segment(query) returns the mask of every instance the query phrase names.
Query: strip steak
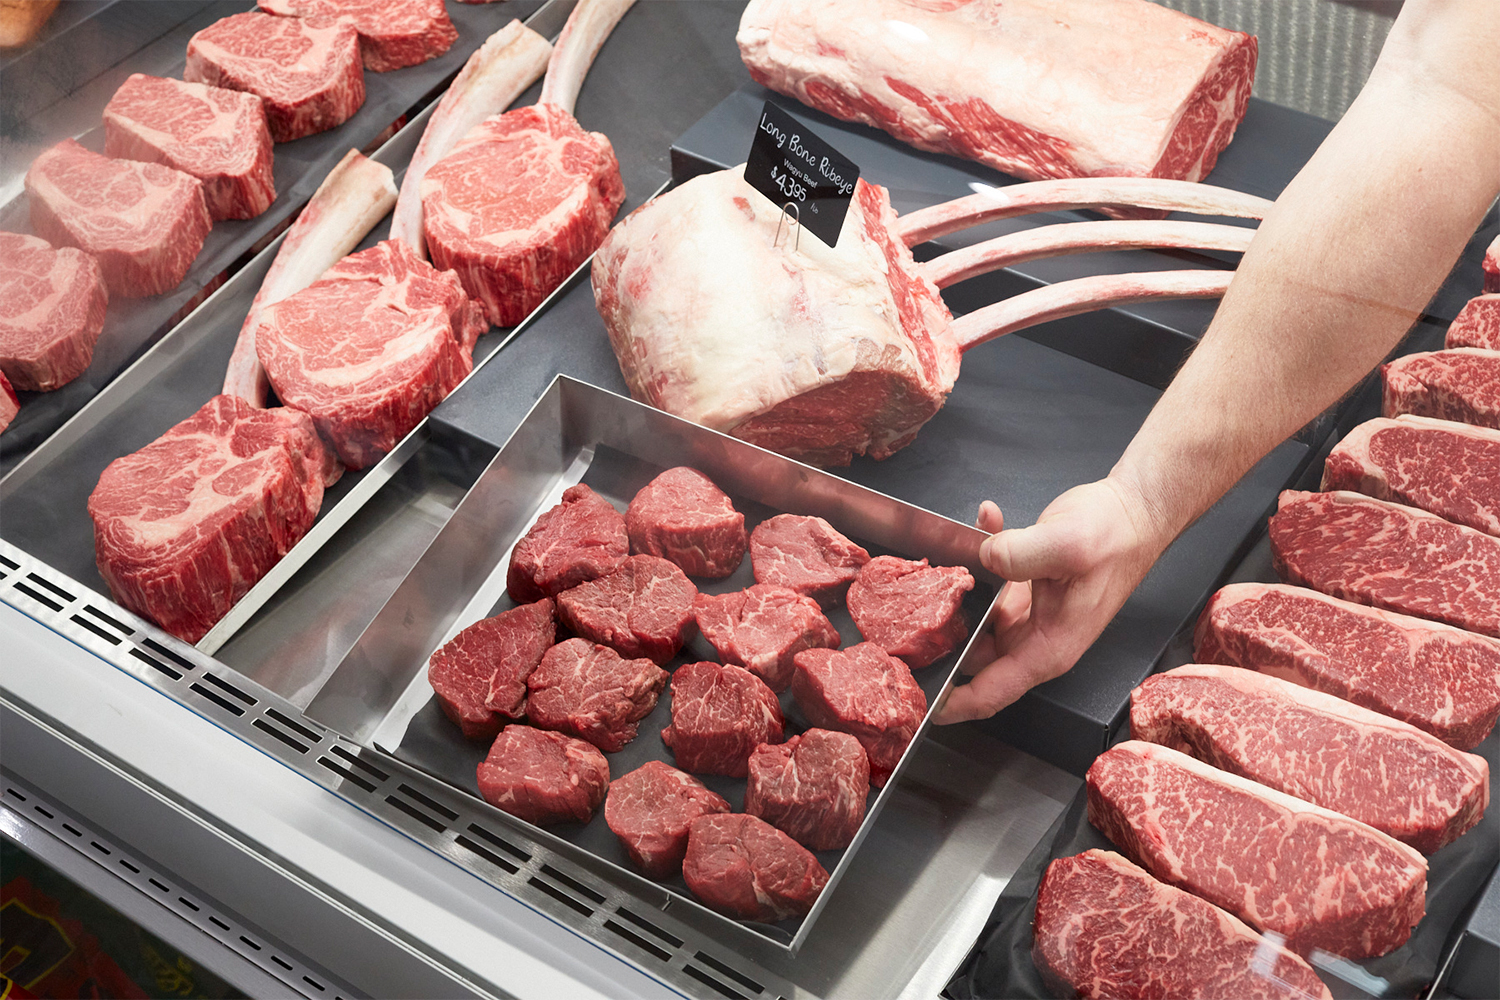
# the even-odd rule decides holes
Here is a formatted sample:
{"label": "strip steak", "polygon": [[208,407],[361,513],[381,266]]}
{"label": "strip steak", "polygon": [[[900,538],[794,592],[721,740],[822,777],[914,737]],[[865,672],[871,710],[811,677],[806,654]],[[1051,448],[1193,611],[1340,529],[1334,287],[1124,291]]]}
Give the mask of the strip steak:
{"label": "strip steak", "polygon": [[536,727],[561,731],[581,738],[608,752],[617,752],[637,736],[638,722],[652,711],[669,675],[646,658],[625,659],[610,648],[575,637],[551,647],[528,678],[528,716]]}
{"label": "strip steak", "polygon": [[780,514],[761,522],[750,535],[749,547],[756,583],[783,586],[815,599],[826,606],[842,600],[844,590],[870,558],[868,552],[838,532],[824,518],[789,514]]}
{"label": "strip steak", "polygon": [[796,703],[814,726],[850,733],[858,739],[868,753],[872,784],[883,786],[900,760],[927,712],[927,700],[905,664],[872,642],[863,642],[842,650],[810,649],[796,654],[792,691]]}
{"label": "strip steak", "polygon": [[610,783],[609,766],[603,754],[589,743],[554,732],[549,732],[522,725],[508,725],[496,739],[487,756],[477,767],[477,780],[482,797],[495,807],[537,825],[571,822],[586,823],[604,798]]}
{"label": "strip steak", "polygon": [[697,818],[691,823],[688,846],[683,866],[683,877],[694,894],[710,908],[743,920],[772,922],[808,914],[830,877],[814,856],[789,836],[755,816],[743,814],[717,814]]}
{"label": "strip steak", "polygon": [[735,509],[730,498],[699,471],[683,466],[666,470],[637,492],[626,511],[626,523],[633,551],[652,554],[675,561],[689,576],[722,578],[736,571],[748,547],[744,516]]}
{"label": "strip steak", "polygon": [[731,812],[729,803],[690,775],[660,761],[654,760],[612,782],[605,806],[605,822],[623,844],[632,860],[651,878],[668,879],[680,874],[688,843],[689,826],[698,816]]}
{"label": "strip steak", "polygon": [[952,652],[968,636],[968,624],[961,608],[963,595],[975,587],[973,575],[964,567],[931,567],[925,558],[916,562],[892,556],[878,556],[868,562],[859,572],[847,595],[849,611],[864,638],[905,661],[911,668],[921,668]]}
{"label": "strip steak", "polygon": [[557,595],[582,583],[611,573],[622,564],[629,550],[624,518],[610,503],[581,482],[565,491],[559,504],[542,514],[513,549],[507,574],[507,589],[513,600],[524,601]]}
{"label": "strip steak", "polygon": [[1382,366],[1383,416],[1411,414],[1464,422],[1478,426],[1500,428],[1500,351],[1465,348],[1407,355]]}
{"label": "strip steak", "polygon": [[558,610],[563,623],[574,632],[593,641],[609,645],[625,657],[646,657],[661,665],[674,657],[695,630],[693,610],[697,589],[675,564],[655,556],[638,555],[625,558],[618,568],[607,575],[569,589],[558,596]]}
{"label": "strip steak", "polygon": [[778,745],[762,744],[749,757],[744,812],[764,819],[812,851],[839,850],[849,846],[862,823],[870,787],[868,757],[858,740],[850,734],[815,728]]}
{"label": "strip steak", "polygon": [[373,72],[385,72],[423,63],[447,52],[459,35],[440,0],[258,0],[259,9],[268,14],[329,19],[347,23],[357,31],[363,68]]}
{"label": "strip steak", "polygon": [[704,662],[681,665],[672,676],[671,724],[660,732],[664,744],[672,750],[679,768],[697,774],[718,774],[744,778],[748,772],[748,759],[758,745],[782,743],[786,724],[776,695],[758,677],[741,667]]}
{"label": "strip steak", "polygon": [[1466,347],[1500,350],[1500,293],[1482,295],[1469,300],[1448,328],[1445,339],[1445,347],[1450,349]]}
{"label": "strip steak", "polygon": [[507,719],[521,719],[526,713],[527,679],[555,640],[554,604],[545,597],[540,601],[511,609],[468,626],[430,656],[427,677],[444,712],[470,739],[493,739]]}
{"label": "strip steak", "polygon": [[69,247],[57,250],[40,238],[0,231],[0,369],[15,388],[32,391],[50,391],[70,382],[88,368],[104,321],[108,295],[98,263],[84,251]]}
{"label": "strip steak", "polygon": [[775,692],[785,691],[791,683],[795,654],[806,648],[838,648],[842,640],[837,630],[822,612],[816,601],[784,587],[758,583],[748,589],[721,595],[698,594],[692,608],[699,629],[717,651],[722,662],[744,666],[763,680]]}

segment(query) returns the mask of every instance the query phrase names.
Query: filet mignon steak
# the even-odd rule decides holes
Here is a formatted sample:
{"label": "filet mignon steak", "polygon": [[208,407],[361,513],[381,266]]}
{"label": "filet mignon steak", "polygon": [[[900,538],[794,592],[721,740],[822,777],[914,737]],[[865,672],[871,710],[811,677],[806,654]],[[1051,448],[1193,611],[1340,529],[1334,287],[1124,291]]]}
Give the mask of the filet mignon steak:
{"label": "filet mignon steak", "polygon": [[741,667],[700,661],[678,667],[671,679],[671,724],[661,731],[662,740],[672,751],[679,768],[697,774],[718,774],[744,778],[748,771],[748,759],[758,745],[782,743],[786,723],[776,696],[758,677]]}
{"label": "filet mignon steak", "polygon": [[582,583],[611,573],[621,565],[630,551],[624,518],[610,503],[584,484],[577,484],[565,491],[559,504],[542,514],[512,550],[507,576],[507,590],[513,600],[526,601],[557,595]]}
{"label": "filet mignon steak", "polygon": [[926,559],[911,561],[892,556],[879,556],[869,561],[859,572],[847,595],[848,608],[863,637],[914,668],[922,668],[953,651],[968,636],[968,624],[962,610],[963,595],[976,585],[972,574],[963,567],[930,567]]}
{"label": "filet mignon steak", "polygon": [[432,654],[428,664],[428,679],[444,712],[470,739],[493,739],[507,719],[518,719],[526,715],[527,679],[555,640],[554,604],[549,598],[503,612],[470,625]]}
{"label": "filet mignon steak", "polygon": [[1385,417],[1412,414],[1456,421],[1492,428],[1500,428],[1500,351],[1465,348],[1406,355],[1382,366],[1383,395],[1382,412]]}
{"label": "filet mignon steak", "polygon": [[744,666],[763,680],[775,692],[785,691],[791,683],[795,654],[804,649],[817,647],[838,648],[842,638],[814,600],[783,587],[757,583],[748,589],[721,595],[699,594],[694,603],[694,613],[699,629],[717,651],[722,662]]}
{"label": "filet mignon steak", "polygon": [[806,915],[828,881],[828,874],[811,853],[786,834],[756,817],[744,814],[717,814],[696,818],[691,824],[682,875],[693,893],[709,907],[739,919],[770,922]]}
{"label": "filet mignon steak", "polygon": [[364,70],[383,72],[420,64],[445,53],[459,36],[440,0],[258,0],[258,8],[265,13],[285,16],[318,17],[347,23],[357,31]]}
{"label": "filet mignon steak", "polygon": [[812,851],[835,850],[849,847],[863,820],[869,788],[869,765],[867,755],[858,740],[849,734],[814,728],[779,745],[761,744],[749,757],[744,812],[764,819]]}
{"label": "filet mignon steak", "polygon": [[870,558],[866,550],[850,541],[822,518],[789,514],[780,514],[761,522],[750,535],[749,548],[756,583],[783,586],[815,599],[825,606],[841,600],[844,590]]}
{"label": "filet mignon steak", "polygon": [[685,466],[666,470],[637,492],[626,511],[626,524],[633,551],[659,556],[675,562],[690,576],[721,578],[732,574],[743,559],[748,544],[743,515],[734,509],[731,499],[701,473]]}
{"label": "filet mignon steak", "polygon": [[1449,349],[1469,347],[1500,351],[1500,294],[1485,294],[1469,300],[1450,325],[1446,333],[1445,347]]}
{"label": "filet mignon steak", "polygon": [[872,784],[883,787],[905,751],[927,711],[927,700],[905,664],[872,642],[863,642],[842,650],[810,649],[796,654],[792,690],[795,701],[814,726],[850,733],[862,744],[868,754]]}
{"label": "filet mignon steak", "polygon": [[508,725],[495,740],[486,759],[477,766],[477,779],[481,794],[491,805],[536,825],[570,822],[586,823],[605,796],[610,782],[608,761],[598,749],[583,740],[522,725]]}
{"label": "filet mignon steak", "polygon": [[605,805],[605,822],[623,844],[632,860],[650,877],[660,879],[672,878],[681,872],[691,822],[699,816],[731,812],[729,803],[690,775],[659,761],[650,761],[641,767],[613,781]]}
{"label": "filet mignon steak", "polygon": [[660,665],[673,658],[694,631],[693,603],[698,590],[676,565],[666,560],[647,555],[628,556],[613,572],[565,591],[557,597],[559,616],[569,629],[585,638],[610,646],[625,657],[647,657]]}
{"label": "filet mignon steak", "polygon": [[575,735],[606,751],[617,752],[637,736],[638,722],[653,710],[669,675],[647,658],[625,659],[608,647],[574,637],[550,648],[527,680],[528,692],[527,714],[534,725]]}
{"label": "filet mignon steak", "polygon": [[43,239],[0,231],[0,369],[17,389],[48,392],[73,380],[89,366],[104,321],[108,295],[99,266],[89,254],[70,246],[57,251]]}

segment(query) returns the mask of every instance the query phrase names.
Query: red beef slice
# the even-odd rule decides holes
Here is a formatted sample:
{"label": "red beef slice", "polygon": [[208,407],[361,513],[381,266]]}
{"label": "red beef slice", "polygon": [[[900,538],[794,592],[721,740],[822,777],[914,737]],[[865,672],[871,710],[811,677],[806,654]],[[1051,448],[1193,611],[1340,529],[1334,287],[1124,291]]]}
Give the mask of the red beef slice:
{"label": "red beef slice", "polygon": [[605,808],[606,823],[624,845],[633,861],[653,878],[666,879],[680,873],[688,842],[688,829],[693,820],[704,815],[730,812],[729,803],[690,775],[659,761],[650,762],[612,782]]}
{"label": "red beef slice", "polygon": [[647,553],[670,559],[691,576],[721,578],[732,574],[742,560],[748,545],[743,515],[735,510],[729,498],[702,473],[687,467],[677,467],[662,473],[638,492],[627,509],[626,522],[633,551]]}
{"label": "red beef slice", "polygon": [[4,431],[11,423],[19,411],[19,400],[10,382],[6,377],[4,371],[0,369],[0,432]]}
{"label": "red beef slice", "polygon": [[723,662],[744,666],[765,681],[774,692],[784,691],[791,683],[795,654],[804,649],[818,647],[837,648],[841,640],[838,632],[820,609],[816,601],[783,587],[758,583],[747,590],[721,595],[698,594],[693,607],[699,629],[714,647]]}
{"label": "red beef slice", "polygon": [[869,757],[872,784],[883,786],[917,730],[928,709],[926,698],[905,664],[870,641],[839,650],[812,649],[796,654],[792,691],[797,704],[814,726],[850,733],[863,745]]}
{"label": "red beef slice", "polygon": [[608,762],[601,752],[585,741],[523,725],[509,725],[496,739],[486,759],[477,766],[477,779],[482,796],[495,807],[537,825],[567,822],[586,823],[604,798],[610,782]]}
{"label": "red beef slice", "polygon": [[385,72],[419,64],[444,54],[459,36],[440,0],[258,0],[259,9],[267,13],[285,16],[331,18],[349,24],[357,31],[364,69],[374,72]]}
{"label": "red beef slice", "polygon": [[810,852],[790,837],[757,817],[744,814],[720,814],[701,817],[692,822],[683,870],[684,879],[695,895],[709,907],[740,919],[770,922],[807,914],[828,880],[828,874]]}
{"label": "red beef slice", "polygon": [[837,601],[842,595],[842,589],[852,582],[860,570],[870,559],[868,552],[839,533],[824,518],[787,514],[781,514],[764,521],[750,534],[749,547],[755,578],[758,583],[780,585],[816,599],[824,605]]}
{"label": "red beef slice", "polygon": [[546,596],[555,597],[563,591],[612,572],[624,561],[630,549],[624,519],[610,503],[584,484],[578,484],[565,491],[560,503],[541,515],[512,551],[507,577],[507,590],[514,601],[531,601]]}
{"label": "red beef slice", "polygon": [[591,643],[584,639],[571,639],[550,648],[527,680],[529,694],[527,712],[534,726],[573,734],[608,752],[619,751],[637,735],[638,722],[653,710],[669,675],[646,658],[625,659],[608,647]]}
{"label": "red beef slice", "polygon": [[694,627],[693,603],[698,591],[677,566],[664,559],[645,555],[628,556],[619,567],[608,575],[567,590],[558,596],[559,615],[566,626],[583,637],[608,645],[626,657],[647,657],[660,664],[672,659],[691,635]]}
{"label": "red beef slice", "polygon": [[972,575],[964,567],[931,567],[925,559],[915,562],[891,556],[878,556],[861,569],[848,594],[849,611],[864,638],[905,661],[912,668],[922,668],[954,650],[968,634],[968,626],[961,607],[963,595],[976,585]]}
{"label": "red beef slice", "polygon": [[672,678],[672,723],[661,734],[664,743],[672,749],[679,767],[694,773],[746,777],[750,753],[761,743],[781,743],[786,725],[776,696],[759,678],[741,667],[701,662],[679,666]]}
{"label": "red beef slice", "polygon": [[19,234],[0,232],[0,369],[17,389],[48,392],[78,377],[91,363],[94,347],[103,325],[108,297],[99,266],[91,256],[72,247],[56,250],[44,240]]}
{"label": "red beef slice", "polygon": [[555,640],[553,601],[545,599],[473,623],[431,655],[427,677],[444,712],[470,738],[494,738],[506,718],[521,718],[525,713],[527,679]]}
{"label": "red beef slice", "polygon": [[864,817],[870,773],[867,755],[858,740],[849,734],[822,729],[812,729],[779,745],[762,744],[751,754],[744,811],[767,821],[813,851],[843,849],[851,843]]}

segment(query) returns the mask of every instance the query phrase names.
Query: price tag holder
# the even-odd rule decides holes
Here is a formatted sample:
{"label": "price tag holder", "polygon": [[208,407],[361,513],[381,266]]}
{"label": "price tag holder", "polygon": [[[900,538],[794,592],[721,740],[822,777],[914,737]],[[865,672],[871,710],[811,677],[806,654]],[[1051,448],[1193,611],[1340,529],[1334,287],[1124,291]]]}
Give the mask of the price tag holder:
{"label": "price tag holder", "polygon": [[859,167],[783,110],[768,101],[764,104],[744,173],[745,180],[779,207],[791,203],[796,205],[799,223],[830,247],[835,246],[860,172]]}

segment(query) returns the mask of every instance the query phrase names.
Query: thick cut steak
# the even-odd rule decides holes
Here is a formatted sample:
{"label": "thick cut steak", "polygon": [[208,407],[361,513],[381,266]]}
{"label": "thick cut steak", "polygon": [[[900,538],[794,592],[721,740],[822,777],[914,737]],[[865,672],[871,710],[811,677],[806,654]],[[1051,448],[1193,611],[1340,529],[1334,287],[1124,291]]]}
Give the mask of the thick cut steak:
{"label": "thick cut steak", "polygon": [[1338,697],[1411,724],[1464,751],[1474,748],[1487,736],[1500,714],[1500,641],[1444,625],[1343,601],[1304,588],[1275,584],[1243,583],[1224,587],[1211,598],[1196,627],[1194,646],[1197,661],[1247,667]]}
{"label": "thick cut steak", "polygon": [[746,590],[720,595],[699,594],[694,602],[694,613],[699,629],[717,651],[722,662],[744,666],[763,680],[775,692],[785,691],[791,682],[795,654],[805,649],[818,647],[837,648],[841,641],[838,631],[822,612],[816,601],[783,587],[757,583]]}
{"label": "thick cut steak", "polygon": [[189,643],[196,643],[311,527],[321,505],[324,487],[337,478],[337,468],[306,414],[291,408],[260,410],[235,397],[217,396],[145,447],[108,465],[89,499],[98,568],[119,603]]}
{"label": "thick cut steak", "polygon": [[671,685],[671,724],[661,731],[662,740],[673,752],[675,760],[682,769],[697,774],[718,774],[745,778],[750,755],[758,745],[782,743],[786,723],[776,696],[758,677],[741,667],[705,662],[681,665],[673,674]]}
{"label": "thick cut steak", "polygon": [[619,839],[636,865],[652,878],[665,879],[679,875],[687,848],[690,823],[700,816],[731,812],[729,803],[690,775],[659,761],[650,761],[641,767],[613,781],[605,806],[605,822]]}
{"label": "thick cut steak", "polygon": [[1488,803],[1489,766],[1483,757],[1457,751],[1430,734],[1346,701],[1253,671],[1231,666],[1187,665],[1146,679],[1131,695],[1131,738],[1169,746],[1220,768],[1359,820],[1429,855],[1457,838],[1479,821]]}
{"label": "thick cut steak", "polygon": [[559,615],[564,624],[576,634],[611,647],[625,657],[646,657],[661,665],[674,657],[694,632],[693,604],[698,590],[674,563],[654,556],[637,555],[626,558],[615,571],[562,592],[557,598]]}
{"label": "thick cut steak", "polygon": [[609,574],[621,565],[630,550],[623,516],[606,500],[585,484],[577,484],[564,492],[560,503],[542,514],[513,549],[507,573],[507,589],[513,600],[524,601],[557,595],[580,584]]}
{"label": "thick cut steak", "polygon": [[1466,348],[1406,355],[1382,366],[1383,394],[1383,416],[1411,414],[1451,420],[1493,428],[1500,428],[1500,351]]}
{"label": "thick cut steak", "polygon": [[118,158],[160,163],[196,177],[203,183],[203,193],[211,219],[248,219],[262,214],[275,199],[272,142],[261,100],[255,95],[225,88],[138,74],[133,74],[119,88],[104,109],[105,155]]}
{"label": "thick cut steak", "polygon": [[692,892],[710,908],[744,920],[773,922],[808,913],[830,877],[814,856],[789,836],[755,816],[743,814],[717,814],[693,819],[682,874]]}
{"label": "thick cut steak", "polygon": [[73,380],[89,366],[104,321],[108,295],[99,266],[90,255],[71,246],[58,250],[40,238],[0,231],[0,369],[16,389],[47,392]]}
{"label": "thick cut steak", "polygon": [[1280,495],[1278,512],[1269,521],[1274,569],[1285,582],[1312,587],[1329,595],[1401,613],[1440,621],[1489,636],[1500,636],[1500,539],[1419,510],[1348,492],[1316,493],[1285,491]]}
{"label": "thick cut steak", "polygon": [[795,701],[813,725],[852,734],[861,742],[868,754],[872,784],[884,786],[923,720],[928,707],[926,698],[905,663],[868,641],[841,650],[811,649],[796,654],[792,690]]}
{"label": "thick cut steak", "polygon": [[837,850],[849,847],[863,820],[869,788],[869,765],[867,755],[858,740],[849,734],[814,728],[788,739],[784,744],[758,746],[749,759],[744,812],[764,819],[812,851]]}
{"label": "thick cut steak", "polygon": [[374,72],[383,72],[420,64],[445,53],[459,36],[440,0],[257,0],[260,11],[275,15],[329,19],[350,24],[358,34],[360,51],[364,68]]}
{"label": "thick cut steak", "polygon": [[1193,997],[1216,1000],[1332,1000],[1328,989],[1303,959],[1263,937],[1235,916],[1185,891],[1158,881],[1143,869],[1111,851],[1093,850],[1051,861],[1037,893],[1032,960],[1053,995],[1120,1000],[1151,1000],[1162,997]]}
{"label": "thick cut steak", "polygon": [[171,290],[181,282],[200,251],[212,224],[198,179],[161,164],[112,159],[89,151],[70,138],[46,150],[32,162],[25,178],[33,230],[52,245],[76,247],[90,254],[97,262],[110,293],[123,297],[143,297]]}
{"label": "thick cut steak", "polygon": [[3,370],[0,370],[0,432],[4,431],[10,424],[19,412],[19,401],[15,391]]}
{"label": "thick cut steak", "polygon": [[672,560],[691,576],[722,578],[736,571],[748,547],[744,516],[735,510],[729,497],[700,472],[684,466],[666,470],[637,492],[626,511],[626,524],[633,551],[647,553]]}
{"label": "thick cut steak", "polygon": [[780,514],[761,522],[750,535],[749,548],[756,582],[785,587],[815,599],[825,606],[841,600],[844,590],[870,558],[868,552],[845,537],[821,517]]}
{"label": "thick cut steak", "polygon": [[470,625],[432,654],[428,664],[428,679],[443,711],[470,739],[493,739],[507,719],[519,719],[526,714],[527,679],[555,640],[554,604],[550,599],[545,599],[509,610]]}
{"label": "thick cut steak", "polygon": [[1256,67],[1257,40],[1142,0],[1103,2],[1026,0],[753,0],[743,14],[737,39],[743,59],[756,81],[839,118],[873,125],[918,148],[973,159],[1021,178],[1078,177],[1112,174],[1201,180],[1208,173],[1245,113]]}
{"label": "thick cut steak", "polygon": [[892,556],[878,556],[862,567],[847,594],[848,609],[863,637],[914,668],[922,668],[953,651],[968,635],[968,624],[961,608],[963,595],[974,588],[973,574],[963,567],[930,567],[927,560],[911,561]]}
{"label": "thick cut steak", "polygon": [[1471,299],[1458,314],[1448,329],[1445,338],[1445,347],[1449,349],[1469,347],[1500,351],[1500,293],[1482,295]]}
{"label": "thick cut steak", "polygon": [[451,273],[436,271],[401,242],[386,240],[367,250],[346,257],[310,286],[267,308],[255,336],[256,352],[280,401],[308,412],[347,466],[360,469],[376,462],[427,415],[472,369],[472,346],[485,327],[482,315]]}
{"label": "thick cut steak", "polygon": [[583,740],[522,725],[509,725],[498,735],[486,759],[477,766],[477,781],[482,797],[495,807],[539,826],[567,822],[586,823],[605,797],[610,781],[608,761],[598,749]]}
{"label": "thick cut steak", "polygon": [[256,11],[228,16],[193,35],[187,46],[184,80],[252,93],[262,99],[271,136],[275,142],[287,142],[337,127],[353,115],[364,104],[366,93],[361,63],[359,35],[351,25],[327,18],[278,17]]}
{"label": "thick cut steak", "polygon": [[1377,418],[1353,428],[1327,457],[1321,487],[1323,491],[1348,490],[1422,509],[1494,536],[1500,536],[1500,430],[1476,427],[1457,422],[1404,415],[1395,419]]}
{"label": "thick cut steak", "polygon": [[1179,886],[1266,931],[1283,934],[1287,948],[1305,954],[1315,947],[1352,959],[1381,956],[1404,944],[1425,912],[1426,864],[1419,852],[1358,821],[1208,765],[1170,748],[1132,740],[1117,745],[1097,758],[1087,773],[1088,817],[1121,851],[1160,880]]}
{"label": "thick cut steak", "polygon": [[639,721],[653,710],[669,676],[648,658],[625,659],[608,647],[575,637],[550,648],[527,680],[528,692],[527,714],[534,725],[575,735],[606,751],[617,752],[636,737]]}

